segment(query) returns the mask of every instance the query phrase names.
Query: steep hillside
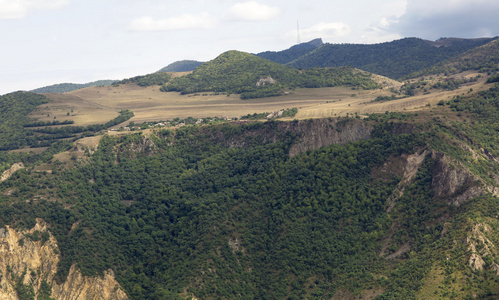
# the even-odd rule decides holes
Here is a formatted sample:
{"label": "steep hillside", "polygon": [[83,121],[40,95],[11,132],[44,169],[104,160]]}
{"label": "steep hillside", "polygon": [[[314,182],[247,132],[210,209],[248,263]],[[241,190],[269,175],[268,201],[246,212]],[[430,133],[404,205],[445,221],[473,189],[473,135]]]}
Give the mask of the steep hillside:
{"label": "steep hillside", "polygon": [[483,45],[493,39],[474,39],[470,40],[462,39],[451,39],[444,43],[445,39],[433,43],[417,38],[406,38],[400,40],[372,45],[358,44],[326,44],[288,64],[293,67],[302,69],[316,67],[328,67],[351,66],[373,73],[397,79],[455,56],[473,48]]}
{"label": "steep hillside", "polygon": [[[49,161],[38,167],[28,161],[0,185],[0,224],[24,233],[24,245],[31,247],[31,241],[56,241],[60,259],[52,284],[52,292],[79,268],[82,276],[107,276],[112,273],[130,299],[170,299],[195,297],[199,299],[300,299],[419,299],[424,298],[461,299],[498,297],[499,286],[494,279],[499,269],[497,221],[499,186],[499,142],[497,132],[499,85],[489,86],[489,90],[452,99],[449,103],[418,113],[386,113],[365,118],[336,118],[283,122],[228,123],[202,126],[186,126],[173,130],[164,129],[113,136],[103,135],[97,149],[74,148],[69,153],[83,152],[73,162]],[[40,277],[32,266],[25,275],[11,262],[4,270],[15,275],[9,284],[23,290],[39,291]],[[51,235],[30,229],[44,221]],[[0,261],[6,261],[6,252],[0,252]],[[15,254],[24,247],[12,248]]]}
{"label": "steep hillside", "polygon": [[255,55],[275,62],[277,62],[282,64],[286,64],[297,59],[301,57],[324,44],[322,39],[318,38],[305,43],[298,44],[293,46],[288,49],[280,51],[270,51],[262,52]]}
{"label": "steep hillside", "polygon": [[48,100],[45,96],[28,92],[16,92],[0,96],[0,150],[8,150],[21,148],[26,146],[39,147],[48,146],[51,142],[52,138],[45,136],[40,136],[36,135],[30,130],[25,127],[34,122],[28,116],[29,113],[36,109],[37,106],[48,103]]}
{"label": "steep hillside", "polygon": [[177,91],[187,94],[200,92],[233,93],[241,94],[242,99],[267,97],[281,95],[284,88],[307,87],[329,87],[343,85],[366,89],[377,88],[378,84],[371,79],[371,75],[356,70],[352,68],[318,69],[305,70],[301,72],[297,70],[244,52],[234,51],[229,51],[222,54],[213,60],[198,67],[193,73],[186,76],[175,78],[162,87],[162,91]]}
{"label": "steep hillside", "polygon": [[71,83],[61,83],[35,89],[30,92],[39,93],[64,93],[69,92],[87,87],[96,86],[108,86],[116,82],[118,80],[98,80],[100,81],[96,81],[83,84]]}

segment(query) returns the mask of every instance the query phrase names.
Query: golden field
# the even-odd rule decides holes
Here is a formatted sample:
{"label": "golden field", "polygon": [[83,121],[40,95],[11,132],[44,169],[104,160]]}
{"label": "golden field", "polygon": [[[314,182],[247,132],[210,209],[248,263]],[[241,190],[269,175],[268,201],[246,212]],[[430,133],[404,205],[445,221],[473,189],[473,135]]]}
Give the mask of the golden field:
{"label": "golden field", "polygon": [[[181,95],[175,92],[166,93],[159,91],[159,86],[141,87],[133,84],[121,85],[117,87],[90,87],[63,94],[46,94],[51,102],[41,106],[30,116],[41,121],[61,120],[74,120],[75,125],[84,125],[104,123],[117,116],[120,110],[126,109],[134,111],[135,117],[130,120],[136,123],[171,120],[177,117],[181,119],[189,117],[197,118],[208,117],[223,117],[234,118],[249,114],[275,111],[295,107],[299,109],[296,119],[320,118],[358,114],[381,113],[387,111],[411,111],[425,109],[428,104],[434,105],[441,100],[447,101],[456,95],[467,94],[471,89],[476,92],[487,88],[484,78],[476,82],[466,84],[458,89],[451,91],[433,91],[429,93],[401,99],[382,102],[372,102],[377,96],[388,96],[393,95],[389,87],[398,88],[402,83],[381,77],[377,80],[382,80],[386,88],[374,90],[354,90],[344,87],[290,90],[285,96],[246,100],[241,100],[238,95],[216,95],[212,93],[189,95]],[[469,77],[476,74],[464,74]]]}

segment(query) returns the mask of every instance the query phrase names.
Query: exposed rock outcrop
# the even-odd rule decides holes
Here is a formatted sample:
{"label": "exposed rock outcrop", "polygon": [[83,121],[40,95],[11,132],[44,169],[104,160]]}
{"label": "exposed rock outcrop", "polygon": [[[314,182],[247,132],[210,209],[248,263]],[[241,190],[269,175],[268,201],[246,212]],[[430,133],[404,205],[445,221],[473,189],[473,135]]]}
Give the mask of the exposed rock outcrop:
{"label": "exposed rock outcrop", "polygon": [[1,274],[0,285],[0,300],[18,300],[17,289],[22,285],[32,289],[35,295],[39,294],[40,288],[44,282],[51,285],[51,298],[59,300],[96,299],[113,299],[117,300],[128,299],[126,294],[114,278],[113,271],[106,271],[103,277],[84,277],[74,264],[71,268],[67,280],[59,285],[54,280],[60,258],[57,242],[47,229],[47,225],[41,220],[37,220],[35,227],[27,231],[17,231],[9,227],[0,228],[0,270]]}
{"label": "exposed rock outcrop", "polygon": [[146,136],[141,136],[138,140],[127,144],[123,146],[123,145],[117,146],[118,158],[123,157],[130,159],[135,159],[139,157],[150,156],[156,154],[158,150],[158,148],[152,139]]}
{"label": "exposed rock outcrop", "polygon": [[12,165],[9,170],[4,171],[1,177],[0,178],[0,182],[2,182],[8,179],[17,171],[24,168],[24,164],[21,162],[20,162]]}
{"label": "exposed rock outcrop", "polygon": [[74,151],[84,152],[87,151],[91,154],[93,154],[98,148],[99,143],[103,136],[101,135],[96,135],[98,136],[87,137],[77,140],[74,144]]}
{"label": "exposed rock outcrop", "polygon": [[105,271],[103,277],[87,277],[82,275],[79,269],[77,269],[76,265],[72,265],[67,279],[62,285],[53,284],[52,289],[53,297],[66,300],[75,299],[116,299],[114,300],[123,299],[127,299],[126,295],[114,278],[114,274],[112,270]]}
{"label": "exposed rock outcrop", "polygon": [[269,76],[268,77],[262,78],[261,78],[257,81],[256,86],[263,86],[271,84],[275,84],[276,82],[276,80]]}
{"label": "exposed rock outcrop", "polygon": [[388,207],[387,211],[390,212],[394,208],[396,200],[403,196],[404,191],[406,187],[410,185],[424,161],[424,160],[429,153],[429,150],[425,150],[421,153],[415,153],[411,155],[403,155],[402,158],[405,159],[405,164],[403,168],[404,172],[401,180],[397,186],[388,199]]}
{"label": "exposed rock outcrop", "polygon": [[499,274],[499,267],[496,263],[492,263],[492,265],[487,265],[483,258],[489,256],[494,260],[497,256],[497,250],[494,244],[487,236],[489,234],[493,234],[493,230],[488,224],[484,223],[479,223],[474,225],[469,236],[464,241],[468,246],[468,250],[471,254],[469,258],[468,263],[471,268],[476,271],[481,271],[485,269],[485,268],[489,268],[495,271],[498,276]]}

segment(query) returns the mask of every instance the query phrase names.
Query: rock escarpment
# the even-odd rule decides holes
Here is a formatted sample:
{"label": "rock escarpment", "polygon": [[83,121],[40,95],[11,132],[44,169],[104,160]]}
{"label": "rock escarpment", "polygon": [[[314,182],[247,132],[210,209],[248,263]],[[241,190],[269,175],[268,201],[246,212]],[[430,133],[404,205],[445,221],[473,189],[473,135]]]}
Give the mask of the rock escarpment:
{"label": "rock escarpment", "polygon": [[488,192],[495,196],[499,196],[498,188],[490,184],[488,184],[481,178],[468,169],[466,166],[454,159],[448,156],[438,152],[432,152],[432,159],[436,161],[432,176],[432,188],[436,197],[448,199],[448,203],[458,206],[476,197]]}
{"label": "rock escarpment", "polygon": [[[301,121],[296,120],[289,122],[271,121],[263,123],[250,123],[243,131],[234,126],[224,125],[224,128],[214,133],[207,128],[201,133],[211,135],[215,142],[233,148],[247,147],[258,144],[273,143],[286,140],[292,137],[297,137],[289,151],[289,156],[294,156],[300,153],[321,148],[335,144],[342,144],[371,138],[371,134],[374,128],[372,123],[365,122],[359,119],[349,118],[338,119],[334,118],[326,119],[312,119]],[[196,145],[196,141],[192,141],[192,145]]]}
{"label": "rock escarpment", "polygon": [[18,300],[21,293],[32,295],[35,299],[43,293],[47,296],[47,288],[51,298],[56,300],[97,299],[113,299],[117,300],[128,299],[126,294],[115,279],[112,271],[106,271],[103,277],[88,277],[82,276],[76,265],[72,266],[66,281],[61,284],[56,283],[54,279],[60,257],[57,241],[47,229],[47,225],[41,220],[37,220],[36,224],[31,230],[23,231],[15,230],[7,226],[0,229],[0,300]]}
{"label": "rock escarpment", "polygon": [[[348,119],[322,119],[306,121],[295,129],[293,130],[300,135],[299,141],[292,146],[290,150],[290,157],[306,151],[317,149],[334,144],[344,144],[346,143],[370,138],[373,129],[372,125],[358,120],[346,118]],[[288,126],[293,126],[291,122]]]}

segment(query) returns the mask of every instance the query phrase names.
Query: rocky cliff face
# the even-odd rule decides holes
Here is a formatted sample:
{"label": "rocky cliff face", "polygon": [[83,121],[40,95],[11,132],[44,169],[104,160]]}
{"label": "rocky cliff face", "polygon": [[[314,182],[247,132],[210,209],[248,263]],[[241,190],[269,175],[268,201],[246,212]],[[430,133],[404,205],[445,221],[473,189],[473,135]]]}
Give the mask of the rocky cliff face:
{"label": "rocky cliff face", "polygon": [[[306,151],[316,149],[334,144],[341,144],[370,138],[373,126],[367,123],[354,119],[319,119],[306,121],[305,122],[293,130],[300,135],[299,141],[292,146],[290,150],[290,157]],[[293,124],[285,124],[289,126]]]}
{"label": "rocky cliff face", "polygon": [[286,140],[288,135],[298,138],[290,148],[289,155],[294,156],[300,153],[316,149],[334,144],[342,144],[371,138],[371,133],[374,127],[371,123],[365,122],[359,119],[349,118],[337,119],[330,118],[328,119],[313,119],[301,121],[285,122],[277,122],[254,123],[260,125],[245,128],[244,131],[240,131],[230,132],[230,129],[217,131],[213,136],[213,132],[204,131],[203,134],[211,135],[216,142],[233,148],[247,147],[255,144],[274,143],[280,141]]}
{"label": "rocky cliff face", "polygon": [[486,192],[489,192],[496,196],[499,196],[498,188],[486,183],[486,182],[467,168],[461,163],[444,154],[433,151],[432,156],[436,163],[432,176],[432,187],[436,197],[441,197],[447,199],[449,203],[458,206],[465,202]]}
{"label": "rocky cliff face", "polygon": [[62,284],[57,284],[54,280],[60,258],[57,242],[47,229],[46,224],[41,220],[37,220],[37,224],[29,231],[17,231],[9,227],[0,228],[0,300],[19,300],[19,294],[30,295],[35,298],[43,293],[51,293],[51,298],[59,300],[96,299],[128,299],[126,294],[114,278],[113,271],[106,271],[103,277],[83,277],[75,264],[71,268],[68,277]]}

